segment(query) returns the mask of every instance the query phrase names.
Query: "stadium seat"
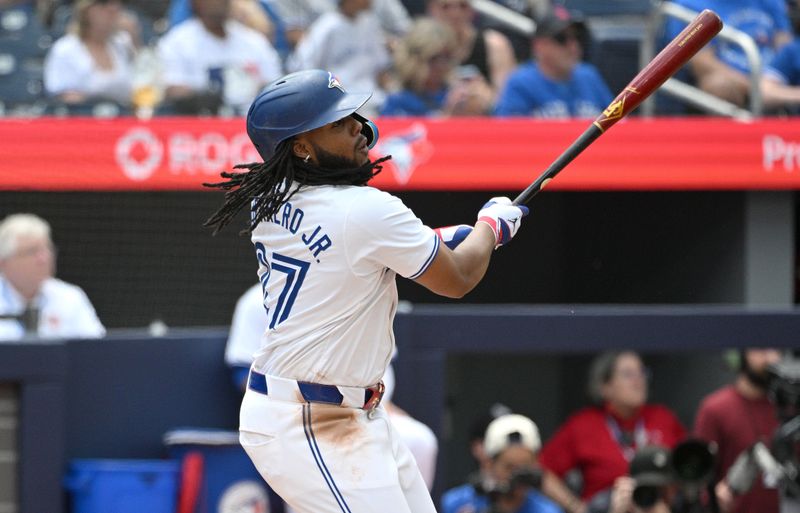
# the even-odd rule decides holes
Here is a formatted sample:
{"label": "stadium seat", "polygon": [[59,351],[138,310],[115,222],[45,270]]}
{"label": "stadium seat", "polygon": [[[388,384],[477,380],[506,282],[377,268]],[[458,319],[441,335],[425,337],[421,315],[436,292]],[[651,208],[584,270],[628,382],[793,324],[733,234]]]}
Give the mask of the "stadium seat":
{"label": "stadium seat", "polygon": [[[31,110],[36,104],[40,104],[44,102],[43,92],[43,81],[40,71],[14,67],[10,73],[4,74],[0,74],[0,102],[5,113],[12,113],[16,110]],[[8,54],[0,54],[0,68],[4,60],[8,62]]]}
{"label": "stadium seat", "polygon": [[20,63],[20,68],[29,63],[34,67],[40,67],[41,62],[52,44],[53,38],[44,28],[37,18],[23,9],[8,9],[0,11],[0,53],[14,55]]}

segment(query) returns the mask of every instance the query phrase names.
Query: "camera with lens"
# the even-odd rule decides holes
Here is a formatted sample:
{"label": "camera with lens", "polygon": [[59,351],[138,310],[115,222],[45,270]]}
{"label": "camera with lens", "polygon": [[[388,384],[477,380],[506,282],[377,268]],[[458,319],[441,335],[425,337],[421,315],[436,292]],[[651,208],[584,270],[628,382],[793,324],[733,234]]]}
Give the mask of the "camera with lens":
{"label": "camera with lens", "polygon": [[798,441],[800,441],[800,359],[790,358],[770,366],[768,370],[769,378],[768,397],[774,405],[780,424],[773,436],[770,452],[780,469],[776,476],[781,481],[788,496],[796,500],[800,498],[800,461],[798,461]]}
{"label": "camera with lens", "polygon": [[776,413],[781,423],[789,421],[800,414],[800,360],[794,359],[788,359],[772,365],[768,369],[769,380],[768,395],[770,400],[776,408]]}
{"label": "camera with lens", "polygon": [[644,509],[652,507],[665,495],[665,488],[674,485],[679,489],[683,505],[693,504],[699,499],[700,491],[712,476],[716,457],[716,446],[696,439],[689,439],[679,444],[672,450],[656,446],[643,447],[636,452],[630,464],[629,473],[636,481],[632,499],[637,506]]}
{"label": "camera with lens", "polygon": [[767,395],[775,408],[775,412],[780,424],[773,434],[771,444],[759,440],[739,454],[727,472],[726,481],[733,492],[739,494],[748,492],[760,475],[765,482],[779,483],[782,493],[781,501],[800,508],[800,465],[798,459],[798,441],[800,441],[800,362],[796,358],[784,360],[768,367]]}
{"label": "camera with lens", "polygon": [[543,473],[542,468],[527,467],[523,467],[513,471],[508,480],[504,482],[500,482],[485,476],[477,475],[470,481],[478,494],[488,496],[490,499],[509,494],[520,488],[541,489]]}

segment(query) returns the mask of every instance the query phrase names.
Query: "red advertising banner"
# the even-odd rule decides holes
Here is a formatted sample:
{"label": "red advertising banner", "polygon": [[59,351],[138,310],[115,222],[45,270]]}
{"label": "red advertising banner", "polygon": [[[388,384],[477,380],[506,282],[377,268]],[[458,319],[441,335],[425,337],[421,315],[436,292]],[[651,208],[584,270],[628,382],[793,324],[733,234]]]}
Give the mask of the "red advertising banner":
{"label": "red advertising banner", "polygon": [[[245,133],[243,119],[195,118],[158,118],[147,122],[133,119],[41,118],[28,120],[0,119],[0,190],[198,190],[202,182],[216,180],[220,171],[231,169],[234,164],[260,160]],[[713,118],[676,118],[642,119],[634,118],[621,122],[595,142],[547,187],[559,190],[800,189],[800,120],[770,119],[749,123]],[[389,154],[393,157],[373,183],[386,190],[523,190],[588,126],[588,120],[551,121],[485,118],[443,120],[412,118],[386,118],[377,120],[382,135],[372,157]]]}

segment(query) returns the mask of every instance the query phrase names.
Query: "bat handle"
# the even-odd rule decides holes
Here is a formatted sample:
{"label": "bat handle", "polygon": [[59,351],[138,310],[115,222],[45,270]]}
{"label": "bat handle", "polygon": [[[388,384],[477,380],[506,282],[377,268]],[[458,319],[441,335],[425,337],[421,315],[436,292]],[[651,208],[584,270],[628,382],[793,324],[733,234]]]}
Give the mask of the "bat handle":
{"label": "bat handle", "polygon": [[513,200],[514,205],[526,204],[539,192],[565,167],[577,157],[580,153],[600,136],[604,132],[596,124],[592,124],[541,174],[538,178]]}
{"label": "bat handle", "polygon": [[527,204],[534,196],[540,192],[551,178],[544,174],[538,178],[513,200],[512,204],[516,205]]}

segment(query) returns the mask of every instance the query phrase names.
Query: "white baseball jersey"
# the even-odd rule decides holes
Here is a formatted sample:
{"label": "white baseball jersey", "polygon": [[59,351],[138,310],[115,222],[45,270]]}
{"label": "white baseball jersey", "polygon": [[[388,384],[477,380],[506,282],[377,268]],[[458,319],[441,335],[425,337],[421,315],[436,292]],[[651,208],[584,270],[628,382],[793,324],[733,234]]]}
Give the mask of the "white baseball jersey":
{"label": "white baseball jersey", "polygon": [[111,99],[123,105],[128,105],[131,100],[133,77],[133,62],[135,50],[129,34],[120,32],[110,38],[106,46],[111,59],[112,68],[108,70],[100,69],[86,46],[76,34],[68,34],[57,40],[48,53],[44,63],[44,85],[49,95],[57,95],[72,91],[81,92],[93,98],[106,98]]}
{"label": "white baseball jersey", "polygon": [[164,74],[163,79],[166,86],[186,86],[198,91],[210,88],[213,73],[220,73],[219,79],[223,80],[224,96],[226,104],[246,109],[263,85],[279,77],[283,73],[280,58],[275,50],[263,35],[235,21],[228,21],[225,26],[226,38],[220,38],[207,31],[197,18],[192,18],[176,26],[161,38],[158,49]]}
{"label": "white baseball jersey", "polygon": [[267,309],[268,327],[252,368],[265,374],[315,383],[362,387],[374,385],[381,379],[391,358],[394,342],[392,327],[397,304],[396,274],[413,279],[421,275],[433,261],[440,241],[431,228],[425,226],[397,197],[370,187],[348,186],[316,186],[302,189],[281,207],[274,219],[261,222],[252,235],[259,265],[258,271]]}
{"label": "white baseball jersey", "polygon": [[[33,300],[40,311],[39,317],[38,336],[42,338],[98,338],[105,335],[105,330],[85,292],[79,287],[51,277],[45,281],[38,296]],[[22,297],[4,277],[0,274],[0,315],[19,315],[25,308],[25,303]],[[0,320],[0,341],[10,341],[22,339],[25,335],[24,327],[19,320]]]}

